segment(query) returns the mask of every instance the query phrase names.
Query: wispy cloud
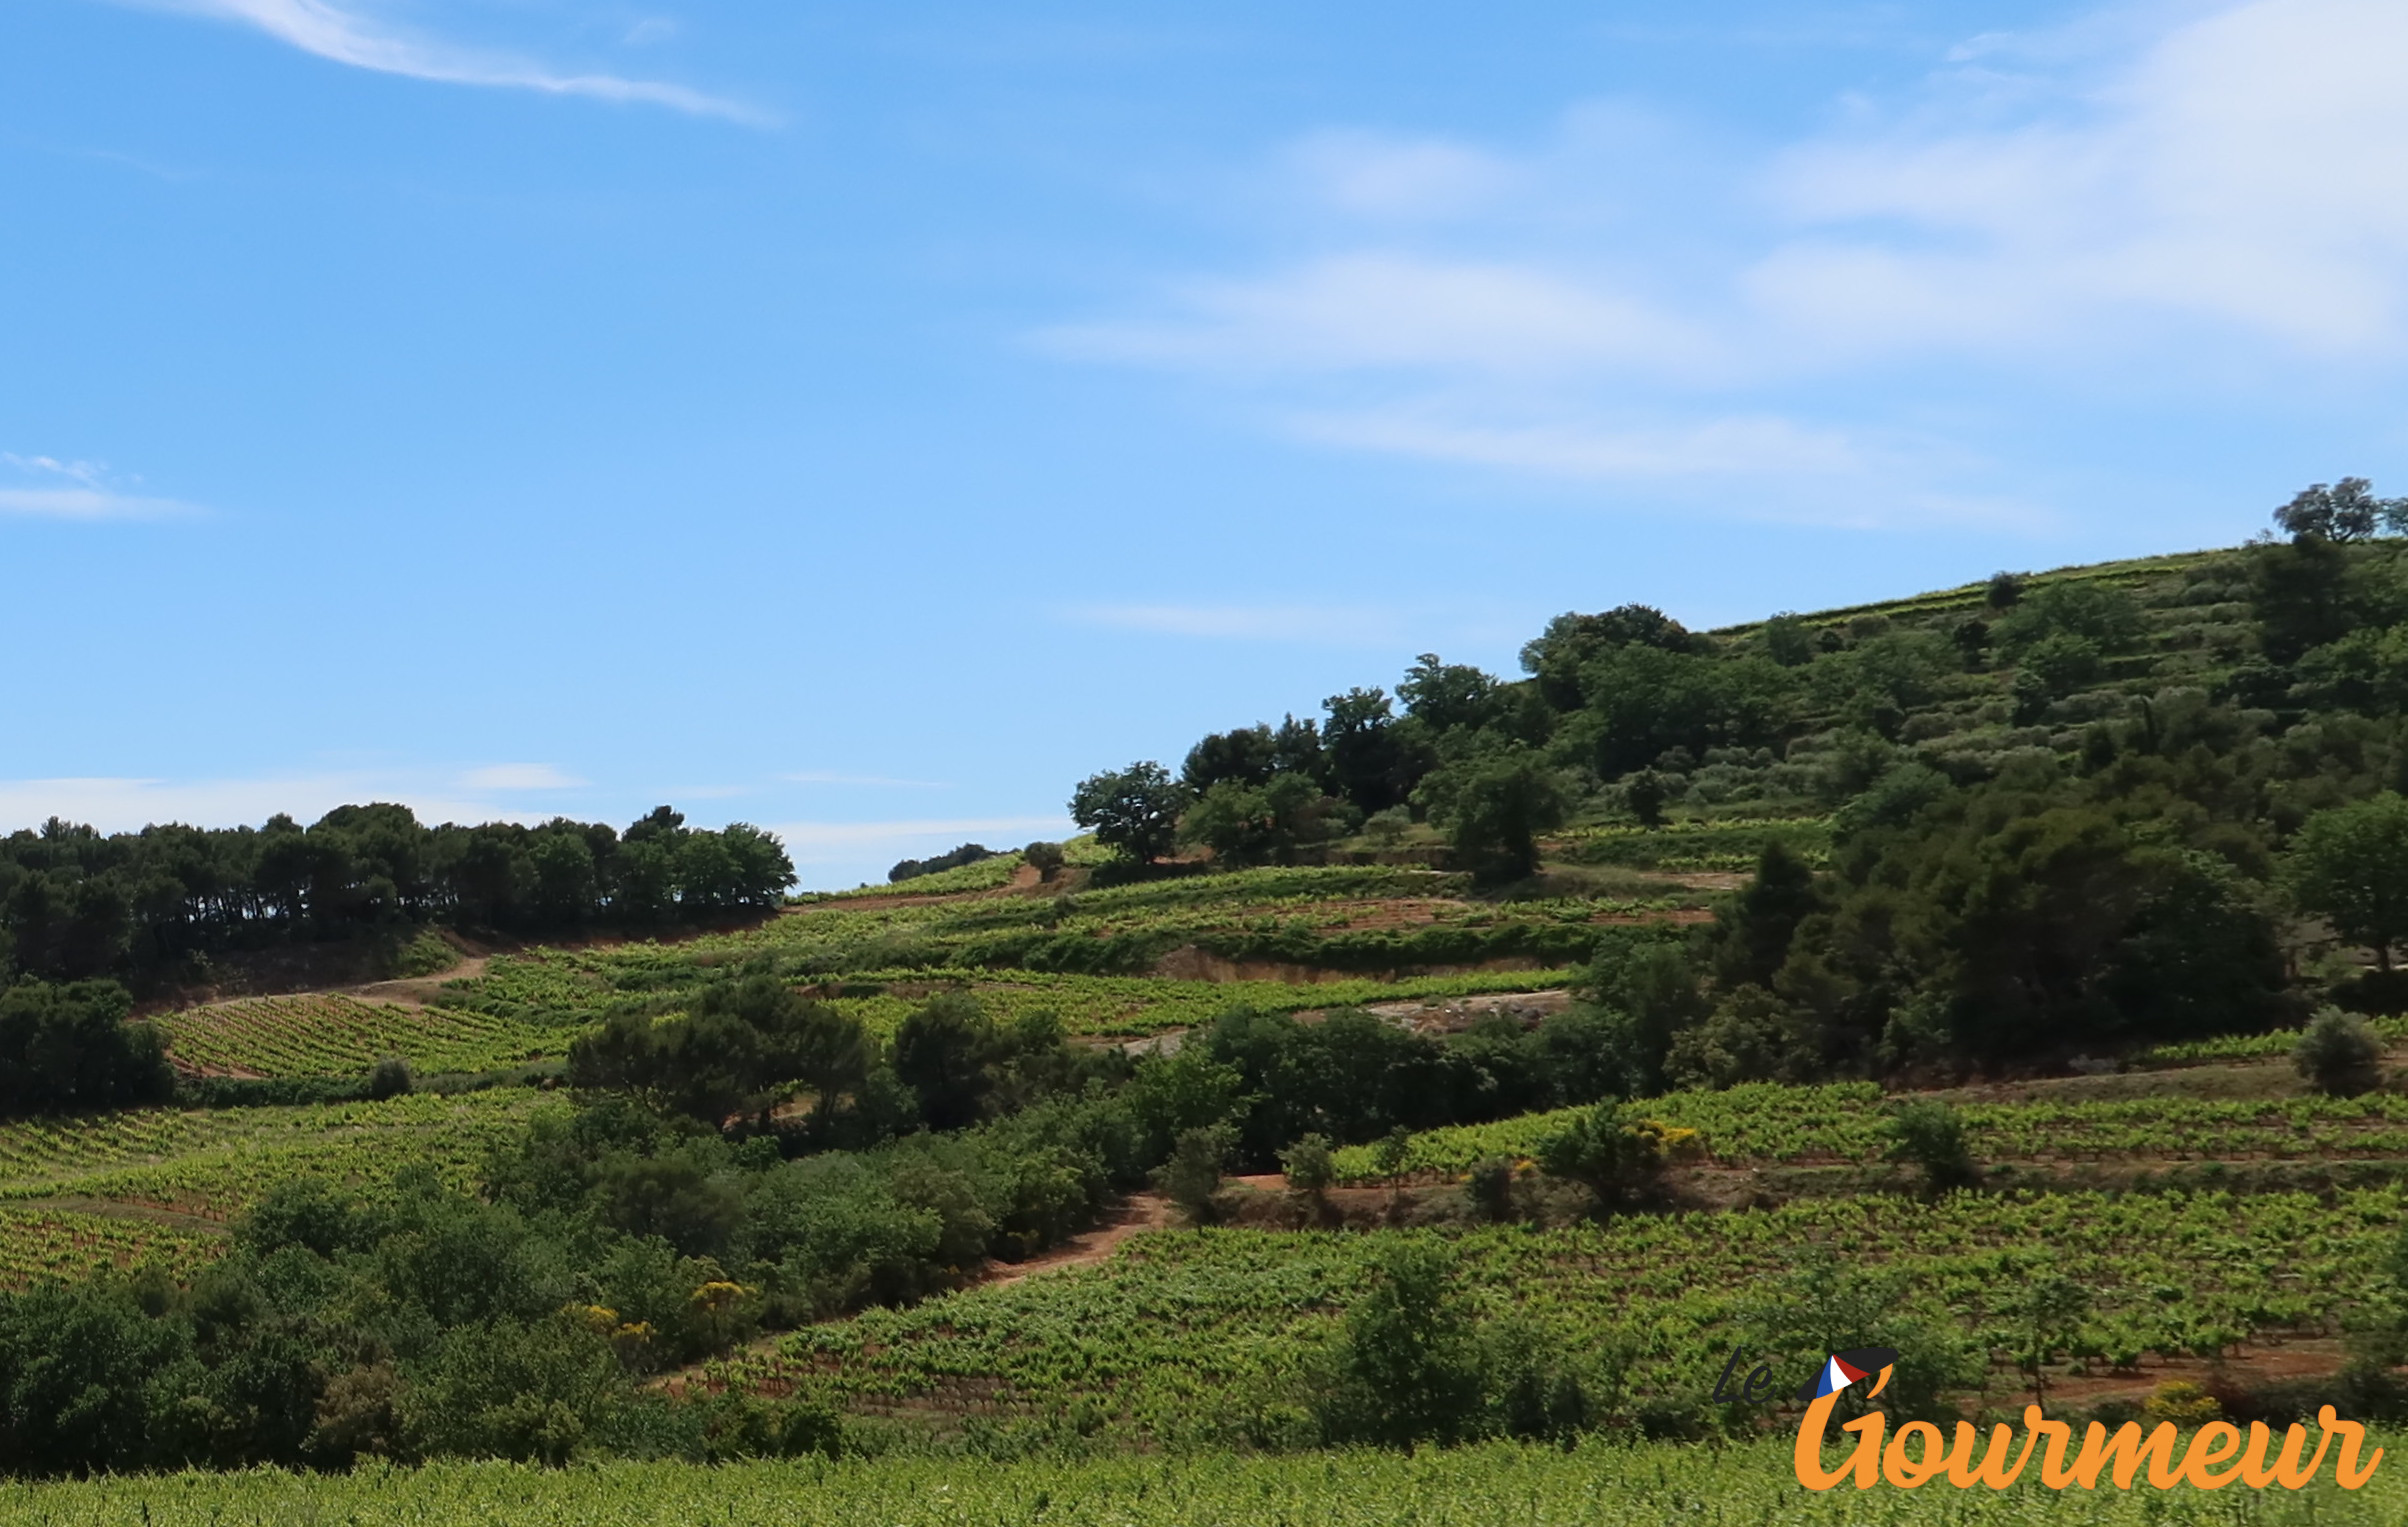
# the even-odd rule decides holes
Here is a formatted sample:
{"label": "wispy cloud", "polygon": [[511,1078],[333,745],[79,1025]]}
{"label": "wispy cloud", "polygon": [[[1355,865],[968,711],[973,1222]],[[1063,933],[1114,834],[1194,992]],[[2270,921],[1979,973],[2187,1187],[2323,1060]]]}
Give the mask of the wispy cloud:
{"label": "wispy cloud", "polygon": [[[1260,206],[1281,209],[1255,268],[1170,276],[1123,312],[1043,329],[1037,344],[1080,359],[1180,371],[1247,391],[1276,430],[1333,446],[1569,481],[1695,489],[1750,478],[1761,491],[1729,495],[1711,512],[1855,524],[2033,520],[1992,482],[2002,469],[1974,443],[1978,411],[1933,407],[1933,387],[2054,388],[2069,398],[2111,376],[2289,400],[2349,373],[2397,379],[2408,367],[2408,100],[2392,66],[2408,49],[2408,11],[2389,0],[2231,0],[2110,7],[2044,34],[1989,34],[1931,52],[1933,71],[1917,90],[1834,113],[1837,124],[1760,153],[1719,149],[1622,105],[1574,106],[1550,142],[1511,149],[1440,137],[1325,130],[1262,165]],[[1849,485],[1879,482],[1910,513],[1867,516]]]}
{"label": "wispy cloud", "polygon": [[569,72],[518,58],[406,33],[357,10],[319,0],[147,0],[152,5],[251,26],[308,53],[353,67],[436,82],[525,90],[625,104],[650,105],[757,126],[775,125],[775,116],[743,103],[678,85],[598,73]]}
{"label": "wispy cloud", "polygon": [[0,467],[12,468],[20,479],[40,486],[13,486],[0,482],[0,514],[76,521],[153,520],[200,514],[199,507],[172,499],[125,491],[102,463],[0,452]]}
{"label": "wispy cloud", "polygon": [[466,771],[459,780],[464,788],[477,791],[520,791],[565,789],[586,786],[588,781],[572,776],[550,764],[520,763],[488,765]]}

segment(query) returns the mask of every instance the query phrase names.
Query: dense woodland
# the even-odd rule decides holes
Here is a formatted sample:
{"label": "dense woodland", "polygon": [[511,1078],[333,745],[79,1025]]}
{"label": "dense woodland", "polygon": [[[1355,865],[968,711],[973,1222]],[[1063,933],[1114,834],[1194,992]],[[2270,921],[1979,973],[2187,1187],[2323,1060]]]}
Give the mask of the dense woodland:
{"label": "dense woodland", "polygon": [[[656,1383],[760,1334],[959,1287],[986,1259],[1023,1260],[1091,1224],[1116,1195],[1150,1184],[1204,1224],[1226,1170],[1284,1171],[1304,1212],[1327,1213],[1336,1152],[1367,1146],[1398,1170],[1415,1133],[1577,1109],[1535,1146],[1537,1183],[1483,1160],[1463,1190],[1481,1218],[1648,1215],[1683,1141],[1639,1100],[1748,1082],[2045,1071],[2082,1058],[2299,1024],[2319,1005],[2401,1011],[2390,966],[2408,911],[2408,508],[2350,479],[2285,506],[2280,537],[2227,551],[1992,581],[1896,605],[1700,634],[1639,606],[1556,619],[1508,680],[1425,656],[1395,688],[1333,696],[1322,715],[1206,736],[1173,772],[1146,762],[1083,781],[1072,810],[1121,861],[1074,892],[990,882],[951,939],[867,913],[858,942],[632,959],[615,987],[544,966],[580,1002],[554,1105],[449,1184],[430,1171],[379,1193],[301,1178],[251,1202],[226,1254],[181,1283],[155,1270],[0,1294],[0,1469],[39,1473],[494,1455],[555,1462],[596,1453],[710,1459],[860,1446],[829,1404]],[[8,1111],[88,1111],[153,1101],[172,1080],[120,986],[211,950],[432,919],[527,931],[652,924],[774,904],[792,873],[774,840],[747,828],[691,833],[666,809],[630,827],[423,828],[391,806],[229,834],[167,828],[110,838],[61,826],[8,839],[0,872],[16,984],[0,1000],[0,1074],[50,1079],[0,1095]],[[1326,951],[1532,951],[1579,966],[1567,1011],[1424,1034],[1360,1011],[1299,1018],[1232,1004],[1162,1054],[1076,1041],[1050,1010],[998,1018],[962,971],[1151,970],[1163,946],[1107,914],[1235,867],[1439,855],[1478,885],[1480,925],[1314,932]],[[1626,1393],[1612,1354],[1566,1352],[1463,1301],[1444,1250],[1397,1242],[1331,1341],[1233,1406],[1225,1443],[1270,1446],[1746,1431],[1762,1409]],[[1505,914],[1560,898],[1597,843],[1642,847],[1667,817],[1748,807],[1761,827],[1754,872],[1693,925]],[[1928,1410],[1984,1358],[1827,1269],[1745,1313],[1747,1341],[1807,1353],[1837,1326],[1923,1353],[1898,1402]],[[1884,1124],[1931,1194],[1978,1185],[1959,1120],[1932,1104]],[[2367,1336],[2376,1374],[2408,1347],[2405,1259]],[[2354,1020],[2329,1012],[2316,1029],[2357,1058],[2316,1085],[2353,1093],[2379,1081]],[[2078,1299],[2036,1279],[2063,1310],[2017,1305],[2037,1376]],[[1203,952],[1293,950],[1305,934],[1260,918]],[[974,845],[896,878],[968,875],[993,858]],[[889,1029],[864,1022],[854,988],[909,1008]],[[1054,878],[1065,856],[1038,844],[1019,861]]]}
{"label": "dense woodland", "polygon": [[260,828],[207,829],[170,825],[111,835],[58,820],[0,838],[0,971],[53,981],[113,977],[148,985],[189,975],[194,959],[296,939],[331,939],[429,923],[517,933],[556,934],[603,926],[643,928],[774,908],[794,881],[793,866],[776,838],[741,822],[718,831],[686,828],[681,814],[664,805],[625,829],[559,819],[531,828],[509,823],[425,826],[403,805],[339,806],[307,828],[280,814]]}

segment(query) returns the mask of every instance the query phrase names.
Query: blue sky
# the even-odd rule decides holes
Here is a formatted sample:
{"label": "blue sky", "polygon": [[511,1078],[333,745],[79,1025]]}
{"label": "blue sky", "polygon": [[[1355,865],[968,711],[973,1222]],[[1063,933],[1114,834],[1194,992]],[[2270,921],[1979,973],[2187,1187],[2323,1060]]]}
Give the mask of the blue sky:
{"label": "blue sky", "polygon": [[853,884],[905,854],[1055,834],[1072,780],[1397,674],[1421,650],[1502,670],[1549,614],[1644,600],[1702,626],[2071,562],[2241,540],[2299,485],[2354,472],[2400,492],[2408,354],[2408,8],[2359,0],[2091,7],[2065,4],[918,5],[701,0],[9,0],[0,23],[0,562],[7,570],[0,821],[239,822],[377,797],[439,817],[632,816],[661,801],[782,831],[811,886]]}

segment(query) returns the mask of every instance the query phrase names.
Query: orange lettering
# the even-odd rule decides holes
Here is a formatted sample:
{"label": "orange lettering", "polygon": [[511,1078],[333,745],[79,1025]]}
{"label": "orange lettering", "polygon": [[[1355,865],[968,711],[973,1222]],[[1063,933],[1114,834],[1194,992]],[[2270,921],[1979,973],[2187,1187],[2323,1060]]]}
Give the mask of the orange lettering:
{"label": "orange lettering", "polygon": [[2339,1421],[2333,1407],[2326,1405],[2318,1411],[2318,1424],[2329,1433],[2339,1433],[2342,1447],[2336,1460],[2336,1482],[2345,1490],[2358,1490],[2371,1479],[2383,1456],[2383,1448],[2375,1449],[2362,1470],[2356,1465],[2365,1434],[2363,1427],[2356,1423]]}
{"label": "orange lettering", "polygon": [[2086,1430],[2083,1447],[2070,1475],[2084,1490],[2095,1488],[2100,1468],[2108,1465],[2118,1488],[2127,1489],[2144,1461],[2149,1465],[2149,1482],[2160,1490],[2174,1487],[2181,1479],[2174,1453],[2177,1441],[2176,1430],[2171,1422],[2162,1423],[2143,1440],[2140,1425],[2128,1421],[2108,1440],[2102,1423],[2092,1422]]}
{"label": "orange lettering", "polygon": [[1978,1435],[1972,1425],[1961,1421],[1956,1424],[1954,1449],[1948,1461],[1949,1478],[1959,1488],[1971,1488],[1979,1483],[1995,1490],[2003,1490],[2013,1483],[2028,1461],[2035,1439],[2027,1435],[2021,1456],[2015,1456],[2012,1467],[2005,1466],[2013,1452],[2013,1429],[2005,1424],[1996,1425],[1992,1430],[1988,1446],[1977,1468],[1972,1452]]}
{"label": "orange lettering", "polygon": [[[1892,1484],[1903,1489],[1918,1488],[1941,1470],[1944,1463],[1944,1441],[1938,1427],[1925,1421],[1911,1421],[1900,1427],[1883,1454],[1882,1467],[1884,1477]],[[1919,1436],[1923,1443],[1920,1460],[1911,1459],[1906,1449],[1908,1439]]]}
{"label": "orange lettering", "polygon": [[2067,1423],[2044,1419],[2038,1406],[2026,1406],[2024,1422],[2036,1441],[2043,1434],[2049,1439],[2042,1466],[2042,1483],[2046,1488],[2063,1490],[2074,1478],[2064,1465],[2064,1453],[2071,1441],[2071,1429]]}
{"label": "orange lettering", "polygon": [[2194,1488],[2207,1492],[2223,1488],[2240,1475],[2242,1467],[2238,1462],[2219,1470],[2215,1466],[2235,1457],[2241,1448],[2242,1435],[2238,1428],[2229,1423],[2217,1421],[2202,1426],[2194,1435],[2182,1461],[2180,1472]]}
{"label": "orange lettering", "polygon": [[2287,1428],[2286,1441],[2275,1471],[2276,1482],[2288,1489],[2303,1489],[2314,1477],[2320,1467],[2331,1441],[2331,1432],[2327,1431],[2320,1435],[2314,1455],[2303,1469],[2296,1467],[2296,1459],[2305,1437],[2305,1427],[2295,1424]]}
{"label": "orange lettering", "polygon": [[1876,1410],[1843,1425],[1842,1430],[1858,1434],[1858,1441],[1849,1460],[1837,1470],[1825,1471],[1821,1463],[1825,1430],[1839,1397],[1836,1393],[1813,1400],[1801,1421],[1793,1452],[1793,1463],[1797,1480],[1809,1490],[1824,1491],[1835,1487],[1852,1475],[1856,1488],[1869,1489],[1878,1481],[1882,1452],[1882,1434],[1887,1421],[1883,1413]]}

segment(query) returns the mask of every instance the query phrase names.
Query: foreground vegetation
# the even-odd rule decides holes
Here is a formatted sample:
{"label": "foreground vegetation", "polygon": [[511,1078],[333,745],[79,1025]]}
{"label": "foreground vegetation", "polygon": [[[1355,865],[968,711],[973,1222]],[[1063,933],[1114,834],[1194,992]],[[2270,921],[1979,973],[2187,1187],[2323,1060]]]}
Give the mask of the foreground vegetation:
{"label": "foreground vegetation", "polygon": [[[1379,1527],[1408,1522],[1428,1527],[1682,1527],[1695,1523],[1920,1523],[2178,1527],[2191,1523],[2350,1526],[2395,1522],[2408,1506],[2408,1472],[2386,1467],[2360,1492],[2340,1492],[2323,1479],[2305,1492],[2049,1491],[2024,1483],[1999,1493],[1948,1489],[1805,1492],[1796,1486],[1785,1440],[1720,1447],[1481,1447],[1411,1454],[1352,1452],[1302,1456],[1103,1457],[1005,1462],[944,1457],[751,1463],[712,1468],[625,1462],[551,1473],[498,1464],[441,1464],[404,1472],[373,1469],[336,1477],[260,1472],[0,1486],[0,1515],[45,1527],[112,1527],[135,1520],[157,1527],[298,1527],[335,1520],[370,1527],[609,1527],[692,1521],[739,1527],[952,1527],[959,1523],[1047,1522],[1079,1527],[1234,1527],[1241,1523]],[[2399,1455],[2400,1438],[2378,1434],[2373,1440]]]}

